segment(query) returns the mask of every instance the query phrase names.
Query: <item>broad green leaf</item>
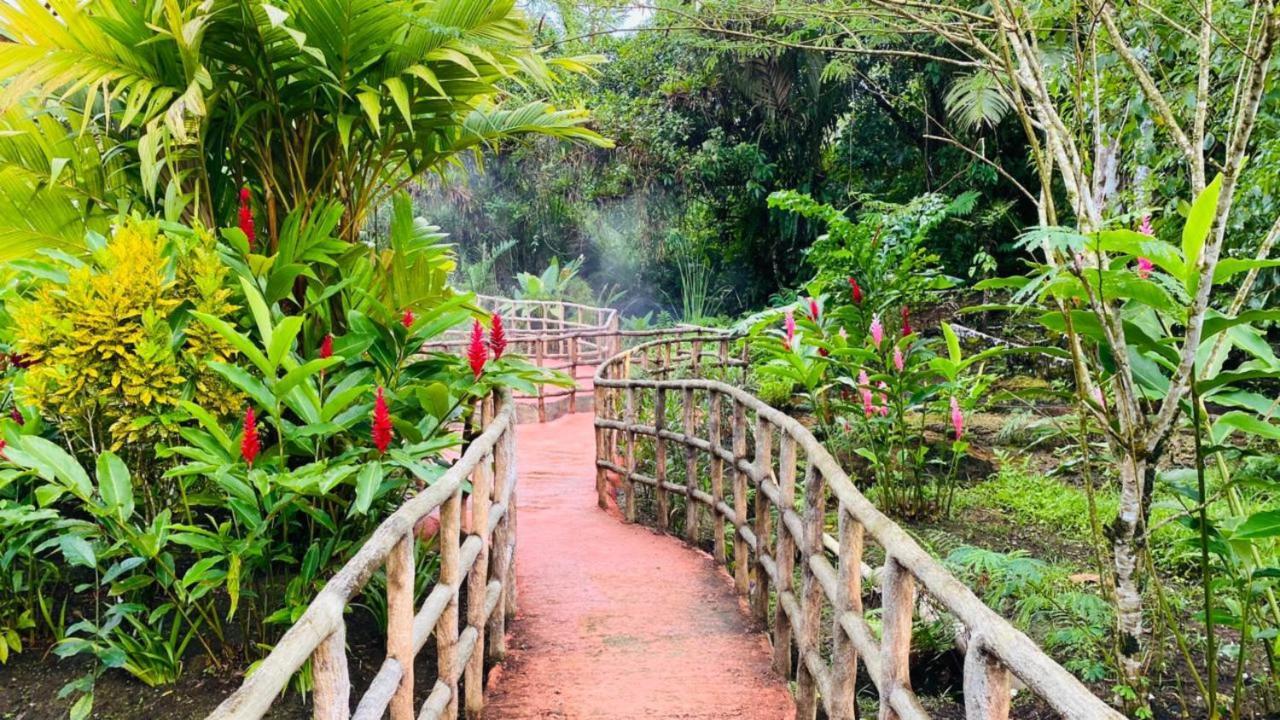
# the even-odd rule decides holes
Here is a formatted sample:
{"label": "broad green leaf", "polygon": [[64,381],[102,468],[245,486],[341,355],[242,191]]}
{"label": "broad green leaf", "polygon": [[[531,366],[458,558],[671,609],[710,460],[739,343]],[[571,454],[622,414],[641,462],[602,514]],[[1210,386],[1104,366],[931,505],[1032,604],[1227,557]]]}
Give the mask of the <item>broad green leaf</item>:
{"label": "broad green leaf", "polygon": [[953,329],[949,323],[940,323],[945,337],[950,360],[954,363],[960,363],[962,356],[959,341]]}
{"label": "broad green leaf", "polygon": [[273,338],[273,325],[270,310],[256,286],[245,277],[240,277],[240,283],[260,334],[264,347],[271,347]]}
{"label": "broad green leaf", "polygon": [[372,462],[367,464],[361,469],[356,482],[356,495],[354,509],[356,513],[363,515],[367,513],[381,485],[383,477],[383,470],[380,462]]}
{"label": "broad green leaf", "polygon": [[212,415],[198,405],[189,401],[179,401],[179,406],[191,415],[205,430],[211,434],[228,453],[233,453],[235,449],[235,444]]}
{"label": "broad green leaf", "polygon": [[274,408],[276,404],[276,398],[269,388],[259,380],[240,367],[218,362],[210,362],[206,365],[211,369],[224,377],[234,385],[249,395],[263,408]]}
{"label": "broad green leaf", "polygon": [[1182,234],[1182,247],[1185,266],[1184,284],[1189,294],[1195,295],[1198,282],[1198,269],[1203,248],[1211,229],[1216,212],[1222,185],[1222,177],[1220,173],[1192,203]]}
{"label": "broad green leaf", "polygon": [[[22,436],[19,442],[22,453],[33,462],[30,467],[46,480],[58,482],[84,500],[90,499],[93,493],[93,486],[86,472],[74,458],[60,447],[49,441],[37,436]],[[11,453],[10,460],[18,464],[20,455]]]}
{"label": "broad green leaf", "polygon": [[268,350],[268,361],[272,369],[270,374],[273,379],[284,358],[291,349],[296,338],[304,322],[304,318],[300,316],[290,316],[284,318],[279,324],[274,327]]}
{"label": "broad green leaf", "polygon": [[1280,440],[1280,426],[1272,424],[1254,415],[1241,411],[1232,411],[1222,415],[1212,425],[1212,439],[1215,444],[1222,444],[1233,431],[1237,430],[1269,440]]}
{"label": "broad green leaf", "polygon": [[1280,536],[1280,510],[1267,510],[1249,516],[1244,523],[1239,526],[1233,535],[1236,538],[1248,539],[1253,538],[1266,538]]}
{"label": "broad green leaf", "polygon": [[114,453],[108,451],[102,453],[97,460],[97,477],[99,485],[99,492],[108,508],[113,511],[122,522],[127,522],[134,512],[134,500],[131,476],[125,463]]}
{"label": "broad green leaf", "polygon": [[231,325],[220,319],[197,311],[192,311],[191,314],[212,329],[244,355],[264,374],[270,374],[272,368],[266,356],[249,338],[235,330]]}
{"label": "broad green leaf", "polygon": [[92,545],[81,536],[70,533],[58,537],[58,545],[64,557],[70,565],[96,569],[96,556]]}
{"label": "broad green leaf", "polygon": [[321,371],[339,364],[344,361],[343,357],[335,355],[328,358],[311,360],[289,371],[275,386],[275,392],[281,396],[287,395],[302,382]]}

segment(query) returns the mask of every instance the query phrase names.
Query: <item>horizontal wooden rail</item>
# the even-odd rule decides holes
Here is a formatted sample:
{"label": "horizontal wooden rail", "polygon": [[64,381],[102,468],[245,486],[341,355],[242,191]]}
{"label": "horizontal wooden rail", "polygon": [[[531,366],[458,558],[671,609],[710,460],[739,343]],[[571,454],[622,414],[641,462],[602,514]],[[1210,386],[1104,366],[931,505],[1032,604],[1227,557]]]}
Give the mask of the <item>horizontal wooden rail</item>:
{"label": "horizontal wooden rail", "polygon": [[[266,713],[294,675],[310,659],[314,684],[313,717],[319,720],[375,720],[390,711],[391,720],[457,718],[460,705],[468,718],[478,718],[483,705],[483,664],[500,660],[505,652],[505,623],[515,612],[514,563],[516,512],[515,405],[509,394],[483,401],[477,418],[482,431],[449,470],[383,521],[350,561],[334,575],[241,687],[207,716],[207,720],[256,720]],[[385,569],[387,601],[387,655],[382,665],[351,715],[351,686],[346,658],[344,613],[378,569]],[[440,573],[420,607],[415,608],[414,528],[417,521],[438,510],[440,517],[439,543]],[[438,676],[420,713],[413,708],[414,659],[433,635],[436,643]],[[463,487],[470,480],[469,518],[463,518]]]}
{"label": "horizontal wooden rail", "polygon": [[[568,413],[577,411],[579,393],[583,393],[581,370],[590,373],[624,347],[657,338],[678,335],[695,335],[719,332],[694,325],[638,330],[620,330],[618,312],[614,309],[555,300],[524,300],[478,295],[475,303],[488,312],[502,316],[510,353],[523,355],[541,367],[566,373],[575,383],[567,388],[539,386],[535,394],[515,394],[517,400],[536,402],[538,422],[546,422],[549,417],[547,404],[566,397]],[[455,354],[465,354],[470,338],[470,326],[469,322],[445,332],[443,336],[424,345],[424,351]]]}
{"label": "horizontal wooden rail", "polygon": [[[860,493],[846,473],[806,427],[743,389],[748,360],[746,344],[721,335],[694,335],[660,339],[621,351],[598,367],[595,379],[598,502],[605,508],[616,504],[627,521],[638,521],[642,498],[659,529],[680,533],[691,542],[709,541],[716,560],[732,565],[736,588],[747,597],[753,617],[772,635],[775,670],[794,681],[799,720],[814,720],[820,707],[833,720],[856,718],[854,684],[861,661],[879,696],[879,720],[929,718],[912,689],[909,666],[914,618],[938,619],[945,612],[964,630],[963,698],[967,719],[1003,720],[1009,717],[1012,675],[1062,717],[1074,720],[1111,720],[1124,718],[980,599]],[[874,571],[863,561],[865,542],[877,544],[884,552],[884,566]],[[880,632],[867,623],[864,604],[878,595]]]}

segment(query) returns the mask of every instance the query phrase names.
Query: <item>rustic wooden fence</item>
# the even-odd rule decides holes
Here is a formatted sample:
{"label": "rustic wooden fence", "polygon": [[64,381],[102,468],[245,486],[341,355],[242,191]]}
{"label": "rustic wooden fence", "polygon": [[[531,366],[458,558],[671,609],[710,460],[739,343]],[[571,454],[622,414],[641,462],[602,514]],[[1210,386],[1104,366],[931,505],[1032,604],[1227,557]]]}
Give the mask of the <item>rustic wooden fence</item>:
{"label": "rustic wooden fence", "polygon": [[[293,676],[310,659],[313,682],[313,717],[319,720],[377,720],[390,711],[391,720],[457,718],[460,704],[469,718],[477,718],[482,708],[485,661],[495,662],[505,655],[505,623],[515,612],[514,556],[516,535],[515,405],[510,395],[485,400],[478,415],[482,431],[446,473],[384,520],[358,552],[326,585],[242,686],[211,713],[206,720],[256,720],[266,713]],[[379,568],[386,572],[387,650],[386,659],[350,714],[351,685],[346,658],[344,613]],[[438,535],[439,573],[420,607],[415,607],[414,523],[438,510],[440,523]],[[429,680],[433,688],[420,710],[414,708],[414,659],[431,637],[435,637],[437,677]],[[463,485],[471,481],[469,509],[464,515]]]}
{"label": "rustic wooden fence", "polygon": [[[563,372],[576,381],[572,387],[539,386],[535,395],[516,393],[515,399],[534,404],[537,422],[546,422],[560,413],[549,413],[548,406],[557,402],[565,403],[563,410],[570,413],[588,409],[579,402],[580,396],[591,400],[590,385],[595,369],[624,347],[655,338],[715,332],[708,329],[690,325],[644,330],[621,330],[617,310],[563,301],[522,300],[483,295],[477,295],[476,304],[487,311],[502,317],[507,336],[509,352],[520,354],[542,367]],[[439,339],[428,343],[423,348],[429,351],[464,354],[471,334],[469,322],[447,332]]]}
{"label": "rustic wooden fence", "polygon": [[[855,719],[855,683],[861,663],[879,696],[879,720],[916,720],[930,717],[911,688],[910,663],[914,617],[950,621],[965,652],[963,667],[964,712],[970,720],[1002,720],[1010,716],[1012,674],[1064,719],[1103,720],[1123,718],[992,609],[871,504],[808,428],[740,388],[746,368],[745,340],[741,356],[730,352],[734,341],[721,335],[660,339],[623,351],[599,367],[595,379],[597,490],[602,508],[616,501],[627,522],[644,518],[665,532],[680,532],[691,543],[709,542],[716,561],[731,565],[737,591],[747,597],[753,618],[772,635],[774,668],[785,678],[794,678],[799,720],[814,720],[819,707],[833,720]],[[879,606],[879,633],[868,623],[866,610]],[[863,561],[874,554],[883,557],[883,566],[874,571]]]}

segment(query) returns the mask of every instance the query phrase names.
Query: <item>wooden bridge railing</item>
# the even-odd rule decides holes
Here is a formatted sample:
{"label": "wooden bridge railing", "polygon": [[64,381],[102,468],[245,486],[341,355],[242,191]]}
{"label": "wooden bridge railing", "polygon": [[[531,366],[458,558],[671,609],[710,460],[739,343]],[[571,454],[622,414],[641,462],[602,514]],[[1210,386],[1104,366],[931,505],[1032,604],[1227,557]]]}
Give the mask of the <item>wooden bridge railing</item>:
{"label": "wooden bridge railing", "polygon": [[[536,401],[538,422],[547,422],[547,403],[564,398],[568,401],[568,412],[574,412],[585,381],[589,383],[592,371],[624,347],[658,337],[710,332],[705,328],[689,325],[658,329],[621,330],[617,310],[563,301],[521,300],[478,294],[476,304],[488,311],[502,316],[510,352],[520,354],[542,367],[563,372],[576,381],[572,387],[539,386],[535,395],[515,394],[517,400]],[[425,345],[426,350],[459,354],[464,353],[469,342],[470,328],[469,323],[446,332],[444,336]]]}
{"label": "wooden bridge railing", "polygon": [[[319,720],[377,720],[390,711],[391,720],[457,718],[460,701],[469,719],[478,717],[483,705],[484,661],[498,661],[505,653],[505,621],[515,613],[514,555],[516,534],[515,408],[511,396],[486,399],[478,416],[483,430],[447,472],[382,522],[356,555],[331,579],[243,685],[215,709],[206,720],[256,720],[264,715],[296,672],[310,659],[314,686],[313,717]],[[351,687],[346,658],[344,612],[380,567],[386,572],[387,655],[351,716]],[[439,574],[419,608],[415,603],[414,527],[418,520],[438,510],[440,523],[438,535]],[[414,709],[414,659],[432,635],[435,639],[437,676],[420,711]],[[471,482],[469,512],[463,514],[463,485]]]}
{"label": "wooden bridge railing", "polygon": [[[646,517],[667,533],[674,518],[689,543],[710,540],[715,560],[732,565],[736,589],[748,598],[753,617],[772,635],[775,670],[795,683],[799,720],[814,720],[819,705],[832,720],[855,719],[855,682],[860,661],[879,695],[879,720],[916,720],[930,717],[911,688],[910,665],[913,617],[953,617],[964,645],[963,688],[965,715],[969,720],[1005,720],[1011,711],[1011,674],[1061,716],[1075,720],[1107,720],[1123,718],[973,593],[863,496],[836,461],[801,423],[741,389],[747,355],[731,355],[732,340],[722,335],[659,339],[622,352],[600,366],[595,377],[597,489],[602,508],[616,500],[627,522]],[[868,540],[883,554],[883,566],[875,572],[864,563]],[[877,600],[877,580],[880,633],[867,622],[867,605]]]}

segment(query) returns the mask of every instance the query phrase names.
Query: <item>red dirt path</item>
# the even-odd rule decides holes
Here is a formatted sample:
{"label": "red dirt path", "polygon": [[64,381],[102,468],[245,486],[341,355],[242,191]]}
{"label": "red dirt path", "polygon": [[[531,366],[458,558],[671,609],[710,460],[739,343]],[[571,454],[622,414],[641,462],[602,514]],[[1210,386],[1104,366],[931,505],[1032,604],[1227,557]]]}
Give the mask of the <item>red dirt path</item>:
{"label": "red dirt path", "polygon": [[508,659],[491,675],[484,717],[490,720],[580,720],[644,718],[790,720],[795,709],[783,680],[771,671],[767,639],[753,629],[728,575],[706,554],[640,526],[625,524],[595,506],[592,414],[581,412],[544,425],[521,425],[518,430],[519,494],[517,577],[520,613],[511,629]]}

